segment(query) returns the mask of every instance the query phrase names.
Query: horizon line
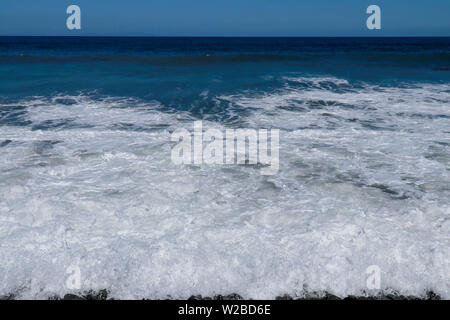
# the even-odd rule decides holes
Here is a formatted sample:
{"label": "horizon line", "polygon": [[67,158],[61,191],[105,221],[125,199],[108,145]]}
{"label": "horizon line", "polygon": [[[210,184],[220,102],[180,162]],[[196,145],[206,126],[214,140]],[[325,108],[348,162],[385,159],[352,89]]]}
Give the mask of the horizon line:
{"label": "horizon line", "polygon": [[331,36],[321,35],[313,36],[315,35],[289,36],[279,35],[275,36],[265,35],[243,35],[238,36],[228,35],[213,35],[209,36],[203,35],[1,35],[0,33],[0,37],[64,37],[71,38],[69,37],[100,38],[450,38],[450,35],[388,35],[384,36],[376,35],[371,36],[367,35],[347,35]]}

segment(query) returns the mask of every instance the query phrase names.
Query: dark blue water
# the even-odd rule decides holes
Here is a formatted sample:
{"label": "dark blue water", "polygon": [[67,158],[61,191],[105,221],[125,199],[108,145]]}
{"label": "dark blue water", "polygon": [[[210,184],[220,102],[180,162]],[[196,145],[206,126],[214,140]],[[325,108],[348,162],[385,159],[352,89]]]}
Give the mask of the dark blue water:
{"label": "dark blue water", "polygon": [[284,85],[283,76],[322,75],[331,75],[349,80],[391,84],[406,81],[438,82],[450,80],[450,38],[117,38],[41,37],[0,37],[0,96],[4,99],[36,95],[73,94],[82,91],[95,91],[100,94],[155,99],[169,106],[187,109],[197,95],[206,89],[213,94],[230,94],[244,90],[271,91]]}

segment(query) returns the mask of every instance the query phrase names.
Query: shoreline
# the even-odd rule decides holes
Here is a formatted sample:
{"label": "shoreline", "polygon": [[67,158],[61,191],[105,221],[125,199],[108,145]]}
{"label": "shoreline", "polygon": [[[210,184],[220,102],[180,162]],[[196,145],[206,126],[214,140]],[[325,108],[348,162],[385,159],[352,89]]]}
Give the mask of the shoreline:
{"label": "shoreline", "polygon": [[[340,297],[328,292],[316,292],[306,293],[302,296],[294,296],[287,294],[281,296],[277,296],[273,299],[268,299],[273,301],[282,300],[366,300],[445,300],[438,294],[432,291],[427,291],[424,296],[403,295],[397,292],[383,292],[376,295],[349,295],[345,297]],[[75,294],[66,294],[62,297],[58,296],[53,296],[45,300],[84,300],[88,301],[111,300],[120,300],[110,296],[108,291],[104,289],[99,291],[91,291]],[[149,300],[160,301],[165,300],[182,301],[186,300],[191,301],[251,301],[254,299],[245,299],[238,294],[233,293],[231,294],[210,296],[193,295],[186,299],[175,299],[168,297],[164,299],[129,299],[132,300]],[[0,300],[21,300],[18,294],[10,294],[5,296],[0,296]],[[37,299],[41,301],[45,299]]]}

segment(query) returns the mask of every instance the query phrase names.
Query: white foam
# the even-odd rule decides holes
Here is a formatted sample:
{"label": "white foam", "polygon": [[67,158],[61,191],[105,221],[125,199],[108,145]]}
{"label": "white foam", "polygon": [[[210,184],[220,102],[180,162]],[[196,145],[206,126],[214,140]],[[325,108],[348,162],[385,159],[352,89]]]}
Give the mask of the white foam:
{"label": "white foam", "polygon": [[[20,298],[41,298],[73,292],[65,287],[67,266],[78,265],[81,271],[81,291],[107,289],[115,298],[185,298],[195,294],[207,295],[237,293],[246,298],[273,298],[278,295],[325,290],[340,296],[366,292],[366,267],[377,264],[382,270],[381,287],[386,290],[397,290],[404,294],[422,295],[431,289],[445,298],[450,298],[450,191],[448,119],[432,115],[448,115],[449,85],[424,85],[408,88],[379,88],[367,85],[362,89],[338,93],[330,89],[299,89],[288,84],[284,90],[268,95],[238,95],[219,98],[238,106],[259,108],[244,119],[249,126],[282,128],[279,174],[268,177],[261,176],[259,169],[249,166],[175,166],[170,161],[170,129],[181,127],[189,128],[190,115],[162,113],[157,105],[135,101],[137,108],[128,108],[129,102],[119,98],[94,100],[86,96],[68,97],[76,102],[70,105],[42,98],[27,101],[28,118],[35,126],[50,120],[72,119],[76,126],[34,131],[29,127],[0,127],[1,139],[13,141],[0,149],[0,295],[18,291]],[[320,109],[305,108],[304,112],[286,110],[278,106],[303,106],[313,100],[334,101]],[[345,121],[350,117],[367,120],[380,118],[382,126],[393,130],[371,130],[359,122]],[[155,130],[117,130],[117,123],[130,123],[142,129],[154,126]],[[430,117],[394,116],[397,112],[425,114]],[[336,120],[323,116],[324,111],[337,116]],[[329,121],[337,121],[331,131]]]}

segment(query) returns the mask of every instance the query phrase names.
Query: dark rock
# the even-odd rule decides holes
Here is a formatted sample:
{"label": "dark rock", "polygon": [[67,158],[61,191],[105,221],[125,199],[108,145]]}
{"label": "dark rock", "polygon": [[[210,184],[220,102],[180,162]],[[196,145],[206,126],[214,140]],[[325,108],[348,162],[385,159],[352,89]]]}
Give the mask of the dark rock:
{"label": "dark rock", "polygon": [[66,294],[63,298],[63,300],[87,300],[83,298],[83,297],[72,294]]}
{"label": "dark rock", "polygon": [[389,295],[385,295],[386,300],[406,300],[406,297],[402,296],[403,295],[391,294],[387,294]]}
{"label": "dark rock", "polygon": [[293,299],[290,295],[284,294],[286,295],[278,296],[274,299],[276,300],[293,300]]}
{"label": "dark rock", "polygon": [[83,297],[87,300],[107,300],[108,296],[108,291],[104,289],[97,292],[91,291],[87,292]]}
{"label": "dark rock", "polygon": [[203,297],[200,295],[194,295],[188,298],[188,300],[243,300],[243,297],[237,294],[232,293],[234,294],[224,295],[226,296],[221,295],[217,295],[213,297]]}
{"label": "dark rock", "polygon": [[[293,296],[286,294],[275,297],[275,300],[354,300],[441,300],[440,296],[432,291],[428,291],[424,296],[405,296],[396,291],[390,290],[388,292],[384,293],[375,294],[367,292],[362,292],[360,296],[356,296],[352,295],[342,298],[328,292],[304,292],[304,295],[300,296]],[[98,291],[88,291],[83,293],[73,294],[67,294],[62,297],[54,296],[49,297],[49,300],[108,300],[109,292],[105,289]],[[194,295],[188,298],[188,300],[244,300],[244,298],[238,294],[233,293],[226,295],[218,295],[211,297],[204,297],[200,295]],[[8,295],[0,296],[0,300],[15,300],[21,294],[17,291]],[[169,296],[168,295],[167,300],[173,300],[173,297]]]}
{"label": "dark rock", "polygon": [[349,296],[344,298],[344,300],[379,300],[375,297],[372,297],[372,299],[367,297],[361,296],[355,296],[349,295]]}
{"label": "dark rock", "polygon": [[325,298],[324,296],[324,300],[341,300],[341,298],[339,298],[339,297],[329,293],[326,293]]}
{"label": "dark rock", "polygon": [[[239,295],[234,293],[232,294],[231,294],[223,296],[220,295],[215,297],[215,300],[243,300],[243,298]],[[219,298],[220,297],[222,298]]]}
{"label": "dark rock", "polygon": [[433,292],[434,291],[428,291],[426,297],[427,295],[427,300],[441,300],[441,297]]}

